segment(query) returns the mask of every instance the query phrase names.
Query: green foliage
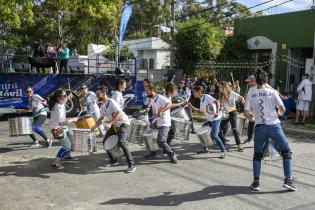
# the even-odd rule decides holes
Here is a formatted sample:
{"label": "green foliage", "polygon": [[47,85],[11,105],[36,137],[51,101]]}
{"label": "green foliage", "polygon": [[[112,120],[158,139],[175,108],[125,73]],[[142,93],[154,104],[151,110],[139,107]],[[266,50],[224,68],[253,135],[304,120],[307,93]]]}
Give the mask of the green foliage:
{"label": "green foliage", "polygon": [[[133,52],[129,50],[130,49],[124,46],[120,49],[120,61],[124,61],[129,59],[127,58],[131,58],[135,56]],[[113,60],[115,59],[115,55],[116,51],[115,48],[115,44],[111,44],[109,49],[108,47],[108,49],[104,51],[103,56],[108,59]]]}
{"label": "green foliage", "polygon": [[[175,53],[177,67],[184,68],[188,61],[190,67],[194,68],[194,64],[205,61],[216,59],[219,55],[223,46],[225,38],[224,32],[219,28],[209,23],[202,19],[193,19],[178,24],[178,32],[175,37],[176,47],[176,55]],[[188,73],[190,69],[183,69]],[[200,25],[197,27],[192,27],[192,26]]]}
{"label": "green foliage", "polygon": [[247,48],[247,39],[245,36],[241,35],[237,36],[229,36],[225,41],[224,46],[221,51],[220,55],[218,58],[221,60],[230,60],[245,59],[249,58],[250,55]]}

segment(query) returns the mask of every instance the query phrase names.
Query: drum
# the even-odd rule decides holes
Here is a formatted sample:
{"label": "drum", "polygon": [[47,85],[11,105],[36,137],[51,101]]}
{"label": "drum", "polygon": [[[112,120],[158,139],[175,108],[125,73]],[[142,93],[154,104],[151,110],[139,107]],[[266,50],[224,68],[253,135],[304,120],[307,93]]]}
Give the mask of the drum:
{"label": "drum", "polygon": [[196,130],[197,137],[198,137],[202,146],[205,146],[210,145],[211,141],[210,134],[210,128],[207,124],[207,126],[203,126]]}
{"label": "drum", "polygon": [[19,136],[28,135],[32,134],[32,118],[30,117],[16,117],[14,118],[10,118],[8,119],[9,123],[10,136]]}
{"label": "drum", "polygon": [[189,139],[189,135],[191,126],[191,122],[189,121],[184,120],[184,119],[172,117],[172,126],[175,127],[175,139],[179,140],[183,142],[184,141],[188,141]]}
{"label": "drum", "polygon": [[104,144],[105,151],[106,149],[114,158],[118,158],[122,156],[123,155],[123,151],[119,148],[118,141],[118,136],[116,135],[112,135],[108,138],[107,138]]}
{"label": "drum", "polygon": [[184,107],[180,107],[180,108],[175,109],[171,111],[171,116],[177,118],[184,119],[182,120],[188,121],[190,120],[188,114],[187,114],[185,109]]}
{"label": "drum", "polygon": [[82,129],[74,128],[76,129],[72,129],[70,133],[71,149],[74,152],[82,152],[80,153],[88,152],[92,152],[96,151],[96,143],[95,132],[90,132],[90,129]]}
{"label": "drum", "polygon": [[241,137],[245,126],[246,118],[242,115],[238,115],[237,118],[237,129],[240,135]]}
{"label": "drum", "polygon": [[130,130],[127,140],[128,141],[133,143],[142,144],[144,140],[144,136],[143,136],[145,131],[147,130],[148,124],[142,120],[134,119],[130,121],[132,122],[131,123]]}
{"label": "drum", "polygon": [[280,156],[278,149],[277,151],[277,146],[273,140],[272,139],[268,139],[265,145],[264,146],[263,152],[263,156],[264,158],[271,157],[269,158],[278,157]]}
{"label": "drum", "polygon": [[152,129],[150,128],[146,130],[144,134],[144,138],[146,147],[149,151],[155,151],[159,149],[159,147],[157,143],[158,134],[158,130],[156,129]]}
{"label": "drum", "polygon": [[[77,120],[76,124],[77,128],[88,129],[92,128],[96,123],[94,119],[95,118],[93,118],[88,115],[81,117]],[[96,134],[98,134],[99,133],[97,128],[96,130]]]}

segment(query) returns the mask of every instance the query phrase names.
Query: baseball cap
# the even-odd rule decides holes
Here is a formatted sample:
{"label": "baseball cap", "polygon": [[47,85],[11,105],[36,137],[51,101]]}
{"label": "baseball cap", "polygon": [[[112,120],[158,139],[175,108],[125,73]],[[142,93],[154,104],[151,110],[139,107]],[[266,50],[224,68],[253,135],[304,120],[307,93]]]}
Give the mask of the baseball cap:
{"label": "baseball cap", "polygon": [[256,79],[254,75],[250,75],[245,81],[246,82],[252,81],[256,81]]}

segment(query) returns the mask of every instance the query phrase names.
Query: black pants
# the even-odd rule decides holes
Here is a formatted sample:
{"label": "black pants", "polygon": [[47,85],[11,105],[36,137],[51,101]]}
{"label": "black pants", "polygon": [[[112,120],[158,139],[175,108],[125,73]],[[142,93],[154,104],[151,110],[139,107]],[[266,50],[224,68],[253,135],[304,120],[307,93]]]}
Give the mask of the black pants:
{"label": "black pants", "polygon": [[175,136],[176,128],[173,122],[172,123],[172,124],[168,133],[167,140],[168,145],[171,147],[172,140],[176,137]]}
{"label": "black pants", "polygon": [[237,129],[237,116],[236,111],[234,111],[229,113],[229,118],[225,120],[222,120],[220,126],[219,138],[224,142],[222,143],[226,143],[226,141],[225,134],[226,136],[228,122],[232,123],[231,124],[232,129],[235,140],[237,145],[239,145],[241,144],[240,135]]}
{"label": "black pants", "polygon": [[[123,124],[119,127],[118,132],[116,132],[113,126],[107,131],[103,141],[103,145],[107,139],[112,135],[117,135],[118,137],[118,144],[119,146],[123,151],[126,158],[127,162],[129,166],[134,164],[133,158],[129,149],[128,148],[126,140],[127,140],[129,128],[130,126],[126,124]],[[114,163],[118,161],[116,157],[115,159],[108,151],[107,153],[111,163]]]}
{"label": "black pants", "polygon": [[194,133],[194,126],[192,114],[192,109],[189,107],[185,107],[185,110],[188,116],[189,116],[189,120],[191,121],[191,129]]}
{"label": "black pants", "polygon": [[248,126],[248,131],[247,136],[248,134],[248,140],[250,141],[252,138],[254,132],[255,122],[249,121]]}
{"label": "black pants", "polygon": [[[33,130],[37,133],[45,140],[49,139],[48,138],[44,132],[41,128],[41,127],[44,123],[46,121],[47,117],[46,115],[40,115],[34,118],[34,128]],[[31,137],[34,142],[38,141],[37,140],[35,135],[33,134],[28,135]]]}
{"label": "black pants", "polygon": [[64,59],[60,61],[60,73],[68,73],[68,59]]}

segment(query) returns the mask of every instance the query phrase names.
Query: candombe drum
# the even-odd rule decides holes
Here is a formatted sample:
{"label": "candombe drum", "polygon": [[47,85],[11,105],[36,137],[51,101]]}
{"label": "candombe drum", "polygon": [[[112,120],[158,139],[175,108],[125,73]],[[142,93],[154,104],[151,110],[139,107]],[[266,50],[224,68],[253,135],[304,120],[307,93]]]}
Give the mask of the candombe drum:
{"label": "candombe drum", "polygon": [[32,118],[30,117],[16,117],[14,118],[10,118],[8,119],[9,123],[10,136],[19,136],[28,135],[32,134]]}
{"label": "candombe drum", "polygon": [[182,119],[188,121],[190,120],[188,115],[185,110],[184,107],[180,107],[180,108],[175,109],[170,112],[172,113],[170,113],[172,117],[174,117]]}
{"label": "candombe drum", "polygon": [[130,131],[127,139],[128,141],[133,143],[142,144],[144,140],[144,136],[143,135],[146,130],[147,130],[148,124],[142,120],[134,119],[131,121]]}
{"label": "candombe drum", "polygon": [[275,157],[279,157],[280,155],[278,150],[277,149],[277,145],[275,143],[272,139],[268,139],[265,144],[264,147],[263,152],[263,156],[265,160],[268,157],[272,158]]}
{"label": "candombe drum", "polygon": [[88,152],[92,152],[96,151],[96,143],[95,132],[91,132],[90,129],[83,129],[73,128],[70,133],[71,149],[74,152],[82,152],[80,153]]}
{"label": "candombe drum", "polygon": [[189,135],[191,126],[191,122],[180,118],[172,117],[172,126],[176,127],[175,128],[175,139],[182,141],[188,141],[189,139]]}
{"label": "candombe drum", "polygon": [[240,115],[238,115],[237,118],[237,129],[240,135],[241,136],[243,132],[245,126],[246,118],[244,116]]}
{"label": "candombe drum", "polygon": [[118,136],[116,135],[112,135],[105,141],[104,146],[105,150],[107,150],[114,158],[118,158],[122,156],[123,154],[122,150],[119,148],[118,141]]}
{"label": "candombe drum", "polygon": [[[92,128],[96,123],[94,119],[94,118],[89,115],[84,115],[86,116],[79,117],[79,118],[76,123],[77,128],[88,129]],[[96,134],[98,134],[98,129],[96,129]]]}
{"label": "candombe drum", "polygon": [[155,151],[159,149],[159,147],[157,143],[158,131],[157,129],[152,129],[150,128],[146,130],[144,134],[144,139],[146,147],[149,151]]}
{"label": "candombe drum", "polygon": [[200,127],[200,128],[196,130],[197,137],[198,137],[202,146],[206,146],[211,144],[210,131],[210,127],[208,126],[204,126]]}

